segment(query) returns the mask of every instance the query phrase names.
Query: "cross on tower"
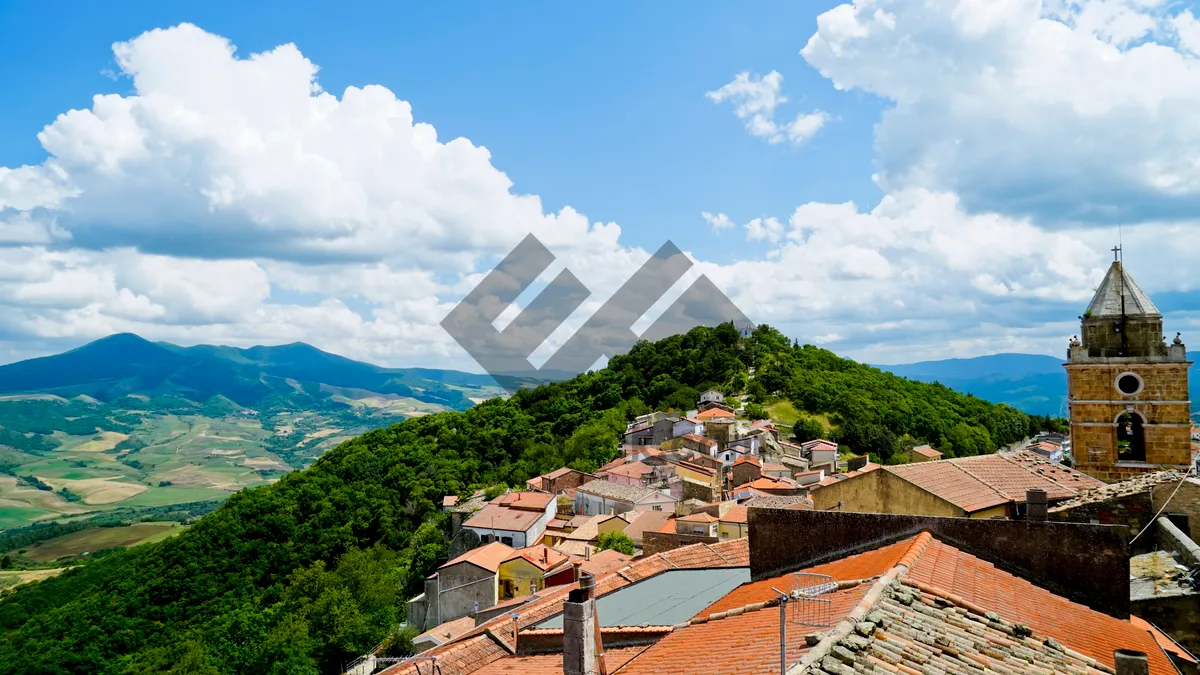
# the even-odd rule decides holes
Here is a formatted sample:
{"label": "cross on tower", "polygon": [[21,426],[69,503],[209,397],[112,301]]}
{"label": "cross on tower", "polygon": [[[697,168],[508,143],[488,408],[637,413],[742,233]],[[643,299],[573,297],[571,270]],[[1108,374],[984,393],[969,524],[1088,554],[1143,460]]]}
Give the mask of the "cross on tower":
{"label": "cross on tower", "polygon": [[1115,246],[1111,249],[1114,254],[1114,260],[1115,262],[1119,261],[1119,254],[1121,251],[1121,246]]}

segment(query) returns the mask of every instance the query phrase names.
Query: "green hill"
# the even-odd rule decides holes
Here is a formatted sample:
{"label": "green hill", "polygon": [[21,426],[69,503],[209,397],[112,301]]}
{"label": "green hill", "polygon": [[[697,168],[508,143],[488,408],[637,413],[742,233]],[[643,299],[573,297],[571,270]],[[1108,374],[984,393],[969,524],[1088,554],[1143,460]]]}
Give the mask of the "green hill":
{"label": "green hill", "polygon": [[253,407],[270,398],[331,398],[338,387],[377,394],[407,397],[461,411],[472,405],[471,397],[488,397],[500,391],[490,376],[424,369],[388,369],[344,358],[302,343],[279,346],[261,346],[244,349],[203,345],[185,347],[151,342],[132,334],[117,334],[57,355],[0,366],[0,394],[31,393],[54,394],[65,398],[86,395],[107,403],[128,395],[176,396],[202,404],[218,394],[244,407]]}
{"label": "green hill", "polygon": [[56,578],[21,588],[0,601],[0,673],[255,673],[302,674],[331,673],[387,636],[403,615],[404,603],[447,552],[440,496],[500,482],[516,485],[539,473],[567,465],[590,470],[614,456],[626,421],[650,408],[693,406],[700,391],[711,386],[766,402],[786,398],[805,411],[835,419],[847,444],[887,459],[905,435],[943,440],[959,455],[987,451],[1020,438],[1038,422],[1015,410],[956,393],[944,387],[906,380],[813,347],[799,347],[766,325],[744,340],[730,324],[713,329],[701,328],[613,357],[606,369],[485,402],[465,411],[427,415],[364,434],[325,453],[308,469],[287,474],[274,484],[241,491],[178,537],[101,556]]}

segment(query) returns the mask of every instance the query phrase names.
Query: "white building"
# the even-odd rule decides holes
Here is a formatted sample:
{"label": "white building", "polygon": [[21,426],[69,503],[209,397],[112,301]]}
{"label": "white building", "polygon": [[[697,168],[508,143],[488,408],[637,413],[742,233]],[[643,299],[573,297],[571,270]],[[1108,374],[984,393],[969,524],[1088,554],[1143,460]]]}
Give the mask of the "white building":
{"label": "white building", "polygon": [[497,541],[514,548],[523,548],[540,542],[548,522],[557,515],[557,500],[555,495],[538,492],[515,492],[498,497],[463,523],[463,527],[477,533],[485,544]]}
{"label": "white building", "polygon": [[631,511],[673,511],[678,499],[667,492],[645,487],[619,484],[604,480],[595,480],[576,488],[575,509],[577,515],[619,514]]}

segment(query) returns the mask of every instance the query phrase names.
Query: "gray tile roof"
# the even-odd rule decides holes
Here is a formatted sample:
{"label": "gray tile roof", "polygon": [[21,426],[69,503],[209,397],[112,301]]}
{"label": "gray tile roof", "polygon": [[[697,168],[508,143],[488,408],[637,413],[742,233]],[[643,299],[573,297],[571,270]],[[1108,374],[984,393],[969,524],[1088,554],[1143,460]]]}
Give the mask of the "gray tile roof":
{"label": "gray tile roof", "polygon": [[646,487],[632,486],[604,480],[596,480],[587,483],[577,488],[577,492],[581,492],[611,499],[634,503],[656,492],[655,490]]}
{"label": "gray tile roof", "polygon": [[1124,312],[1126,316],[1161,317],[1161,313],[1128,273],[1124,271],[1121,262],[1113,262],[1087,309],[1092,317],[1120,316],[1122,312],[1122,296],[1124,296]]}

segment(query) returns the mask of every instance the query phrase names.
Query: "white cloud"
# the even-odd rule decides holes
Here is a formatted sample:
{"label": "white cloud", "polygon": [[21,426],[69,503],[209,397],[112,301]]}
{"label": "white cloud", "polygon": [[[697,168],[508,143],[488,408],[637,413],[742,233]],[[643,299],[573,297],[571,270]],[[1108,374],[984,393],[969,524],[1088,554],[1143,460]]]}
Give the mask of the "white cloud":
{"label": "white cloud", "polygon": [[753,135],[764,138],[774,145],[785,140],[798,145],[815,135],[830,118],[827,114],[819,110],[811,113],[802,113],[790,122],[780,125],[775,120],[776,107],[788,100],[781,93],[783,76],[778,72],[773,70],[765,76],[751,76],[749,72],[739,73],[734,80],[705,95],[716,103],[730,102],[734,104],[735,115],[746,122],[746,127]]}
{"label": "white cloud", "polygon": [[875,131],[884,190],[918,187],[958,192],[970,209],[1036,215],[1049,227],[1067,219],[1088,222],[1131,222],[1192,215],[1200,203],[1200,122],[1193,111],[1200,107],[1200,61],[1187,52],[1198,44],[1195,18],[1170,2],[1149,0],[940,0],[929,2],[858,0],[820,15],[817,29],[801,54],[839,89],[873,93],[891,103]]}
{"label": "white cloud", "polygon": [[721,213],[714,214],[707,212],[702,212],[700,216],[712,227],[713,231],[717,232],[729,229],[736,225],[727,214]]}
{"label": "white cloud", "polygon": [[[40,165],[0,169],[0,336],[0,361],[31,355],[121,330],[184,343],[267,344],[303,340],[343,354],[385,364],[475,367],[437,324],[496,260],[532,230],[558,257],[542,281],[568,267],[596,293],[551,340],[568,335],[650,255],[623,243],[618,224],[592,221],[569,207],[547,214],[535,195],[517,195],[486,149],[462,138],[440,141],[433,126],[415,120],[410,105],[382,87],[349,88],[338,97],[319,88],[315,67],[292,45],[238,59],[226,40],[186,25],[116,44],[117,64],[133,82],[133,94],[97,96],[89,109],[64,112],[38,136],[51,157]],[[1147,291],[1195,292],[1189,253],[1200,247],[1200,228],[1184,208],[1200,183],[1200,128],[1189,113],[1200,94],[1197,59],[1182,52],[1197,21],[1149,2],[1044,4],[1012,0],[875,1],[837,7],[822,15],[803,56],[841,89],[871,92],[892,102],[876,130],[883,197],[875,206],[813,202],[740,224],[746,239],[759,244],[755,259],[720,265],[700,259],[689,278],[705,272],[752,318],[873,363],[897,362],[999,351],[1060,351],[1106,266],[1116,226],[1078,228],[1064,219],[1095,203],[1097,218],[1130,214],[1124,233],[1129,266]],[[760,78],[743,74],[708,97],[732,105],[751,131],[773,143],[803,142],[829,119],[819,110],[779,123],[783,78],[774,71]],[[715,204],[700,215],[716,233],[738,225]],[[1200,315],[1174,315],[1180,326],[1200,328]]]}

